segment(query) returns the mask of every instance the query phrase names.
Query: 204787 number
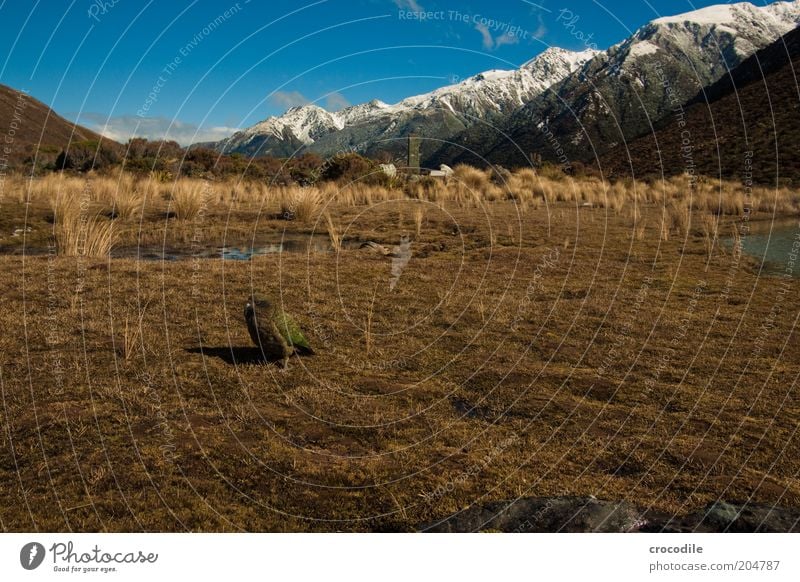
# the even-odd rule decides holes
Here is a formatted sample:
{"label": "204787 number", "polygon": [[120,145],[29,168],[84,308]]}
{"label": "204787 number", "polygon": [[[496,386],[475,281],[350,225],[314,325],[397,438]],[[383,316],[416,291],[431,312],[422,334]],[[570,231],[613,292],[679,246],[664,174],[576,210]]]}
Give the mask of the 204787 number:
{"label": "204787 number", "polygon": [[773,571],[777,570],[780,564],[780,560],[758,560],[748,561],[740,560],[735,562],[735,571]]}

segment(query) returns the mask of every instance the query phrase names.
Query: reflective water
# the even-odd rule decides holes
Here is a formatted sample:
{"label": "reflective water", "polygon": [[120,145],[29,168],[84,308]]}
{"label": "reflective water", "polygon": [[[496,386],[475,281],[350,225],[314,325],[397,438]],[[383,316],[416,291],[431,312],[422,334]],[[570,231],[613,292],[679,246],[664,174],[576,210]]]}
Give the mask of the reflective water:
{"label": "reflective water", "polygon": [[[800,278],[800,221],[796,220],[773,222],[753,222],[749,224],[749,231],[742,235],[742,248],[743,252],[763,262],[762,274],[771,275],[789,274]],[[734,243],[733,237],[728,237],[722,240],[730,248]]]}
{"label": "reflective water", "polygon": [[[137,258],[143,260],[163,260],[172,261],[196,258],[246,261],[255,257],[284,252],[295,253],[328,253],[334,251],[327,236],[310,236],[302,238],[284,239],[278,242],[262,243],[251,246],[244,245],[221,246],[212,248],[196,249],[188,248],[184,249],[153,247],[121,247],[112,251],[112,258]],[[345,248],[357,248],[358,242],[346,242],[341,245]]]}

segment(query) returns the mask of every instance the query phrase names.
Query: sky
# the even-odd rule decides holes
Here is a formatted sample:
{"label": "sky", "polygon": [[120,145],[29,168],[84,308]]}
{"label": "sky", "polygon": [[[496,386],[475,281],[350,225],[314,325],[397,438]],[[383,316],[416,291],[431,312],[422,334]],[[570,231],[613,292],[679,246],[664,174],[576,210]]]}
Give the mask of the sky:
{"label": "sky", "polygon": [[22,90],[54,108],[61,115],[123,142],[131,136],[174,139],[182,144],[219,139],[293,106],[314,103],[332,111],[374,99],[391,103],[462,80],[487,69],[515,69],[552,45],[574,50],[609,48],[655,17],[685,13],[720,1],[654,0],[480,0],[0,0],[0,55],[6,55],[0,67],[0,83]]}

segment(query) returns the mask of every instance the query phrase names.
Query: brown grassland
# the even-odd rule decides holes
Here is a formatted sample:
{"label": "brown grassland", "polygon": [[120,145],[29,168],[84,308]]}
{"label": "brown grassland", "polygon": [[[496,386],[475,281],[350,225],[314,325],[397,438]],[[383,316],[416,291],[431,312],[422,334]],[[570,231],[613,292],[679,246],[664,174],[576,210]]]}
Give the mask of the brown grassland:
{"label": "brown grassland", "polygon": [[[0,325],[0,527],[4,530],[145,531],[407,531],[475,503],[521,496],[592,495],[676,514],[693,511],[718,498],[800,507],[800,356],[797,330],[799,280],[760,274],[755,262],[719,237],[747,236],[747,223],[799,215],[800,197],[789,190],[754,189],[702,181],[692,189],[684,178],[654,184],[609,183],[522,171],[495,181],[485,172],[462,166],[447,184],[426,179],[395,188],[359,185],[279,189],[256,183],[138,180],[125,174],[88,179],[54,175],[31,182],[7,180],[0,215],[2,262]],[[260,360],[243,323],[242,309],[252,288],[278,298],[303,327],[317,355],[291,359],[287,372]],[[281,239],[330,241],[333,251],[283,252],[234,261],[194,257],[200,249],[273,243]],[[390,290],[396,258],[358,247],[373,240],[391,251],[405,233],[412,239],[412,255]],[[139,245],[185,251],[183,261],[136,260],[122,251]]]}

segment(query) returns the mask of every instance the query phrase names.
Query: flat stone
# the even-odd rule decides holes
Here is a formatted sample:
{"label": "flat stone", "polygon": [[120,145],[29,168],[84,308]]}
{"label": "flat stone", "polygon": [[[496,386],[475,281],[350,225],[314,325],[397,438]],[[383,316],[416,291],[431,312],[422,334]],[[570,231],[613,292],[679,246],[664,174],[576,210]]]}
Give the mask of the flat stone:
{"label": "flat stone", "polygon": [[471,506],[440,521],[429,523],[417,528],[421,531],[447,533],[493,531],[510,533],[593,532],[617,533],[630,532],[685,532],[718,533],[728,532],[747,533],[763,532],[778,533],[800,532],[800,510],[767,505],[718,501],[710,504],[702,510],[683,516],[673,516],[651,510],[645,511],[625,501],[609,501],[588,497],[565,497],[532,497],[509,501],[500,501]]}
{"label": "flat stone", "polygon": [[514,501],[501,501],[468,508],[441,521],[428,524],[419,529],[430,532],[473,532],[487,530],[505,532],[617,532],[638,531],[644,524],[642,513],[639,509],[625,501],[615,502],[599,500],[592,497],[568,497],[552,497],[524,498]]}

